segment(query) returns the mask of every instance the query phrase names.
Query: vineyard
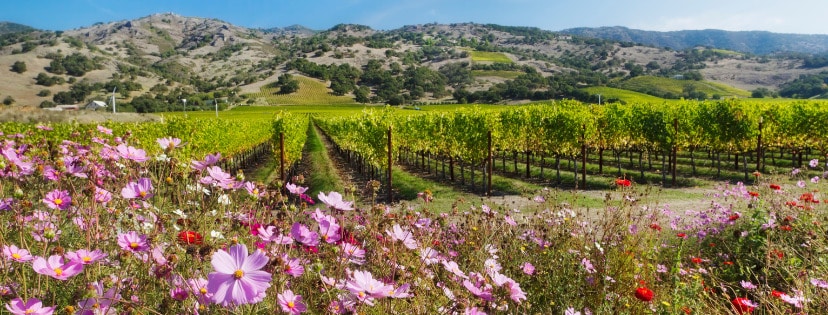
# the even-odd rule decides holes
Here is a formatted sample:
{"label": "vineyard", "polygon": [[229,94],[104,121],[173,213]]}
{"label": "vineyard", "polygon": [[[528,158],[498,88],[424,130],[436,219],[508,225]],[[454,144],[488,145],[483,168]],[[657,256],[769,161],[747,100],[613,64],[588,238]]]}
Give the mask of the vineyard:
{"label": "vineyard", "polygon": [[[298,106],[240,107],[210,119],[208,113],[170,114],[160,124],[3,124],[0,158],[0,246],[0,282],[6,309],[13,313],[188,313],[531,314],[768,314],[817,313],[828,306],[828,277],[825,199],[828,105],[820,100],[776,103],[728,100],[591,105],[569,100],[522,106],[427,105],[418,110],[331,105],[314,114]],[[309,142],[317,152],[326,150],[315,129],[334,146],[320,156],[338,155],[348,163],[338,167],[356,169],[386,204],[358,198],[354,188],[309,194],[303,176],[289,176],[307,160]],[[689,208],[676,208],[659,198],[664,187],[693,187],[696,180],[713,181],[710,195],[680,195],[697,200]],[[269,155],[279,158],[280,179],[270,183],[249,182],[240,171]],[[492,181],[493,177],[536,188],[519,204],[495,204],[495,198],[477,196],[521,193]],[[468,192],[447,203],[434,202],[448,193],[443,184]],[[584,205],[582,193],[600,189],[600,201]],[[441,182],[410,182],[425,172]],[[401,186],[418,186],[416,195],[403,194]]]}

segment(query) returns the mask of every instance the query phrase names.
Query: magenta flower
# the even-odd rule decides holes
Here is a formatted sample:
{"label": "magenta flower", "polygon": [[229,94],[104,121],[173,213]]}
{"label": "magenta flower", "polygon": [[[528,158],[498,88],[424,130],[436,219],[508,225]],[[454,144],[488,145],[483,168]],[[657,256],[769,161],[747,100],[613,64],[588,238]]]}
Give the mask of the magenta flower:
{"label": "magenta flower", "polygon": [[25,302],[19,298],[15,298],[5,305],[5,307],[11,314],[18,315],[49,315],[53,314],[55,307],[43,307],[42,302],[36,298],[32,298]]}
{"label": "magenta flower", "polygon": [[321,237],[325,242],[330,244],[338,242],[341,238],[340,230],[340,226],[334,222],[335,220],[330,221],[328,220],[323,220],[319,222],[319,230]]}
{"label": "magenta flower", "polygon": [[83,269],[83,265],[75,262],[70,261],[64,264],[64,257],[57,255],[53,255],[48,258],[48,260],[41,257],[36,257],[32,264],[34,271],[40,274],[46,275],[59,280],[65,280],[80,273]]}
{"label": "magenta flower", "polygon": [[249,182],[245,182],[243,186],[250,196],[252,196],[256,198],[262,197],[266,196],[265,195],[264,191],[259,190],[255,183],[251,182],[247,181]]}
{"label": "magenta flower", "polygon": [[340,210],[344,211],[351,210],[355,210],[352,206],[353,202],[349,202],[343,201],[342,196],[339,192],[332,191],[326,196],[323,192],[319,192],[318,199],[330,207]]}
{"label": "magenta flower", "polygon": [[277,228],[274,226],[269,226],[265,227],[261,226],[257,229],[258,237],[262,240],[266,242],[273,242],[277,244],[284,245],[289,245],[293,243],[293,239],[287,235],[277,234]]}
{"label": "magenta flower", "polygon": [[307,246],[317,246],[319,242],[319,235],[315,232],[311,231],[304,225],[296,221],[292,226],[290,234],[294,240]]}
{"label": "magenta flower", "polygon": [[91,264],[106,257],[107,254],[99,250],[90,251],[86,249],[82,249],[75,251],[70,251],[66,253],[66,257],[71,261],[85,265]]}
{"label": "magenta flower", "polygon": [[30,261],[34,258],[27,249],[21,248],[16,247],[18,246],[12,245],[9,246],[4,244],[3,249],[3,254],[6,259],[18,262],[26,262]]}
{"label": "magenta flower", "polygon": [[811,278],[810,281],[811,284],[817,287],[825,289],[828,289],[828,281],[823,280],[818,278]]}
{"label": "magenta flower", "polygon": [[817,159],[813,159],[809,161],[809,165],[811,168],[815,168],[819,164],[819,160]]}
{"label": "magenta flower", "polygon": [[189,292],[184,288],[176,286],[170,289],[170,296],[173,300],[182,301],[186,300],[189,296]]}
{"label": "magenta flower", "polygon": [[262,251],[255,251],[252,255],[248,255],[247,247],[243,244],[238,244],[230,247],[229,251],[220,250],[214,253],[211,261],[214,271],[209,274],[207,288],[209,293],[213,295],[214,302],[225,306],[258,303],[264,299],[266,290],[270,287],[271,274],[260,269],[267,264],[268,259]]}
{"label": "magenta flower", "polygon": [[112,129],[109,129],[104,127],[100,125],[98,125],[97,128],[98,131],[103,133],[107,135],[112,135],[113,133]]}
{"label": "magenta flower", "polygon": [[305,312],[307,309],[306,305],[302,301],[302,297],[294,294],[291,290],[287,290],[282,293],[278,294],[277,296],[281,309],[285,312],[291,314],[299,314]]}
{"label": "magenta flower", "polygon": [[71,197],[67,191],[63,190],[54,190],[45,194],[45,196],[42,200],[48,208],[55,209],[64,210],[70,207],[72,201]]}
{"label": "magenta flower", "polygon": [[387,285],[373,278],[372,274],[367,271],[360,271],[358,270],[353,272],[352,279],[346,283],[346,289],[350,292],[355,295],[358,300],[372,306],[374,298],[380,298],[387,297],[393,290],[393,286]]}
{"label": "magenta flower", "polygon": [[289,192],[295,195],[300,195],[305,193],[308,189],[307,187],[302,187],[291,183],[287,183],[286,186]]}
{"label": "magenta flower", "polygon": [[458,265],[456,262],[452,261],[443,260],[442,263],[446,270],[452,273],[461,278],[468,279],[468,275],[467,277],[464,272],[460,270]]}
{"label": "magenta flower", "polygon": [[149,245],[147,242],[147,235],[139,235],[134,231],[129,231],[129,232],[118,235],[118,245],[124,250],[132,252],[140,252],[145,251],[149,249]]}
{"label": "magenta flower", "polygon": [[131,146],[127,146],[126,144],[121,144],[116,147],[117,152],[120,157],[125,159],[132,160],[139,163],[144,162],[147,160],[146,152],[144,150],[135,148]]}
{"label": "magenta flower", "polygon": [[417,243],[414,239],[411,232],[406,229],[402,229],[399,224],[395,224],[392,228],[392,230],[386,230],[386,233],[390,236],[393,241],[401,241],[405,247],[411,249],[415,249],[418,247]]}
{"label": "magenta flower", "polygon": [[487,284],[483,286],[478,286],[468,280],[464,280],[463,285],[467,290],[475,296],[483,300],[488,301],[493,301],[492,291],[492,287]]}
{"label": "magenta flower", "polygon": [[181,139],[169,137],[165,137],[167,138],[159,138],[156,140],[159,145],[163,150],[168,151],[169,151],[176,148],[180,146],[181,142]]}
{"label": "magenta flower", "polygon": [[153,186],[149,178],[142,178],[135,182],[130,182],[122,189],[121,194],[123,198],[128,199],[137,199],[146,200],[152,197],[154,195],[150,192],[153,190]]}

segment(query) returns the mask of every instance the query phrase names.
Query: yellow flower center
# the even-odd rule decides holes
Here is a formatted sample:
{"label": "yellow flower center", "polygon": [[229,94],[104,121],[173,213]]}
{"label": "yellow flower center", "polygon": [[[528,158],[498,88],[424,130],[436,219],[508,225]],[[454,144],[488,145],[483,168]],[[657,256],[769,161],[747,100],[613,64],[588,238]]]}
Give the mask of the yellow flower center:
{"label": "yellow flower center", "polygon": [[17,259],[21,259],[22,256],[18,253],[14,253],[10,256],[12,256],[12,258]]}
{"label": "yellow flower center", "polygon": [[58,198],[57,197],[54,201],[54,204],[59,205],[61,205],[63,203],[62,199]]}
{"label": "yellow flower center", "polygon": [[60,268],[56,268],[53,270],[57,276],[61,276],[63,272],[64,271]]}
{"label": "yellow flower center", "polygon": [[140,245],[136,242],[131,242],[129,246],[130,248],[134,250],[138,248],[139,246]]}
{"label": "yellow flower center", "polygon": [[82,259],[83,262],[90,262],[92,260],[90,256],[84,256]]}
{"label": "yellow flower center", "polygon": [[200,288],[199,292],[203,295],[206,295],[208,292],[206,288]]}
{"label": "yellow flower center", "polygon": [[32,309],[31,309],[27,309],[25,312],[25,314],[32,314],[36,311]]}
{"label": "yellow flower center", "polygon": [[234,273],[234,277],[237,279],[239,279],[243,277],[244,276],[244,272],[241,270],[236,270]]}
{"label": "yellow flower center", "polygon": [[289,301],[287,304],[288,308],[293,309],[295,307],[295,303],[293,301]]}
{"label": "yellow flower center", "polygon": [[253,189],[253,191],[252,191],[254,195],[258,195],[259,194],[259,190],[257,189]]}
{"label": "yellow flower center", "polygon": [[139,194],[142,198],[145,197],[146,197],[147,193],[143,191],[139,192]]}
{"label": "yellow flower center", "polygon": [[327,241],[328,239],[328,235],[323,235],[322,237],[323,241]]}
{"label": "yellow flower center", "polygon": [[359,292],[358,294],[359,298],[363,298],[367,295],[363,292]]}

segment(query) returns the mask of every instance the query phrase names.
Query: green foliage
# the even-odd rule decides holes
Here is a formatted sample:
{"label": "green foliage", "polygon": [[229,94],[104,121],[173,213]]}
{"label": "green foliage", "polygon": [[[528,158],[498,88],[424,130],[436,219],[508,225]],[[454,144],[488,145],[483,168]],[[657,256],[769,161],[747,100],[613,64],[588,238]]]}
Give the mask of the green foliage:
{"label": "green foliage", "polygon": [[37,96],[41,97],[45,97],[51,95],[51,91],[47,89],[41,89],[37,94]]}
{"label": "green foliage", "polygon": [[809,98],[825,94],[828,90],[828,72],[820,72],[822,73],[808,75],[804,74],[792,81],[786,83],[780,86],[779,95],[783,97],[796,98]]}
{"label": "green foliage", "polygon": [[94,59],[86,57],[86,56],[79,53],[72,53],[74,54],[64,57],[59,54],[50,56],[52,60],[47,70],[48,71],[55,74],[67,74],[73,76],[80,77],[84,75],[89,71],[99,69],[103,66],[99,62]]}
{"label": "green foliage", "polygon": [[50,77],[45,73],[40,72],[35,79],[37,85],[50,86],[52,86],[56,84],[62,84],[66,81],[61,77],[55,76]]}
{"label": "green foliage", "polygon": [[27,68],[25,62],[19,61],[15,61],[11,67],[11,71],[18,73],[22,73],[21,74],[27,71]]}

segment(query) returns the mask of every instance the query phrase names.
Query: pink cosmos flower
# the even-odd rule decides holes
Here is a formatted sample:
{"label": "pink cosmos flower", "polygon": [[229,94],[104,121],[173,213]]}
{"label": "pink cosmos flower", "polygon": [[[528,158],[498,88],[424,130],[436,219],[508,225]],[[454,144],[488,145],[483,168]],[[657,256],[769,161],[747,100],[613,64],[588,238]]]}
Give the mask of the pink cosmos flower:
{"label": "pink cosmos flower", "polygon": [[149,249],[149,245],[147,242],[147,235],[139,235],[134,231],[129,231],[129,232],[118,235],[118,245],[124,250],[132,252],[140,252],[145,251]]}
{"label": "pink cosmos flower", "polygon": [[264,197],[266,192],[259,190],[255,183],[247,181],[248,182],[245,182],[243,186],[250,196],[257,198]]}
{"label": "pink cosmos flower", "polygon": [[276,226],[269,226],[265,227],[261,226],[257,229],[258,234],[257,236],[262,240],[266,242],[273,242],[277,244],[285,245],[289,245],[293,243],[293,239],[288,236],[280,234],[276,234],[277,230]]}
{"label": "pink cosmos flower", "polygon": [[278,294],[277,297],[280,306],[283,311],[290,314],[299,314],[305,312],[307,309],[306,305],[302,301],[302,297],[294,294],[291,290],[286,290],[283,292]]}
{"label": "pink cosmos flower", "polygon": [[147,158],[146,152],[144,150],[135,148],[131,146],[127,146],[126,144],[121,144],[116,147],[117,152],[120,157],[125,159],[132,160],[139,163],[146,162]]}
{"label": "pink cosmos flower", "polygon": [[234,178],[228,173],[224,172],[220,167],[216,166],[211,166],[206,168],[208,175],[203,177],[199,181],[200,183],[206,185],[212,185],[217,186],[223,189],[232,189],[236,188],[236,182]]}
{"label": "pink cosmos flower", "polygon": [[112,194],[108,191],[96,186],[95,189],[94,196],[93,198],[95,202],[105,204],[111,201],[112,197]]}
{"label": "pink cosmos flower", "polygon": [[42,302],[36,298],[32,298],[24,302],[21,298],[15,298],[8,302],[5,307],[11,314],[18,315],[49,315],[53,314],[55,307],[43,307]]}
{"label": "pink cosmos flower", "polygon": [[72,199],[68,192],[64,190],[55,190],[48,192],[42,200],[48,208],[54,209],[65,210],[71,206]]}
{"label": "pink cosmos flower", "polygon": [[340,229],[340,225],[336,224],[335,220],[331,221],[327,220],[323,220],[319,222],[319,230],[321,237],[325,242],[330,244],[338,242],[341,238]]}
{"label": "pink cosmos flower", "polygon": [[326,196],[323,192],[319,192],[318,199],[330,207],[336,209],[344,211],[350,210],[354,210],[353,205],[352,207],[353,202],[349,202],[343,201],[342,196],[339,192],[332,191]]}
{"label": "pink cosmos flower", "polygon": [[102,281],[89,283],[89,287],[94,288],[94,296],[78,302],[79,309],[78,314],[88,315],[89,314],[109,314],[113,304],[122,299],[121,296],[118,292],[117,286],[113,286],[108,290],[104,291],[104,287]]}
{"label": "pink cosmos flower", "polygon": [[189,292],[184,288],[176,286],[170,289],[170,297],[174,300],[178,301],[182,301],[186,300],[189,296]]}
{"label": "pink cosmos flower", "polygon": [[436,263],[440,262],[440,260],[439,253],[435,250],[432,248],[428,247],[426,248],[421,248],[420,251],[420,257],[423,262],[427,265],[435,264]]}
{"label": "pink cosmos flower", "polygon": [[487,284],[482,286],[478,286],[473,283],[467,279],[463,281],[463,286],[470,292],[475,296],[486,301],[493,301],[492,291],[492,286]]}
{"label": "pink cosmos flower", "polygon": [[464,272],[460,270],[458,265],[456,262],[452,261],[443,260],[442,263],[446,270],[452,273],[461,278],[468,279],[468,275],[467,277]]}
{"label": "pink cosmos flower", "polygon": [[70,251],[66,253],[66,258],[74,262],[79,263],[85,265],[91,264],[108,256],[107,254],[99,250],[90,251],[86,249],[81,249],[76,251]]}
{"label": "pink cosmos flower", "polygon": [[402,229],[399,224],[395,224],[390,231],[386,229],[386,233],[390,236],[393,241],[402,241],[404,246],[410,249],[415,249],[418,247],[417,243],[414,239],[411,232],[406,229]]}
{"label": "pink cosmos flower", "polygon": [[46,275],[59,280],[65,280],[80,273],[83,269],[83,265],[72,261],[64,263],[64,258],[58,255],[54,255],[46,259],[39,257],[35,258],[32,264],[34,271],[40,274]]}
{"label": "pink cosmos flower", "polygon": [[3,248],[3,253],[6,259],[18,262],[26,262],[30,261],[34,258],[27,249],[23,248],[19,248],[15,245],[5,245],[1,248]]}
{"label": "pink cosmos flower", "polygon": [[103,133],[107,135],[111,135],[113,134],[112,129],[106,128],[100,125],[98,125],[97,128],[98,131]]}
{"label": "pink cosmos flower", "polygon": [[825,289],[828,289],[828,281],[823,280],[818,278],[811,278],[810,281],[811,284],[817,287]]}
{"label": "pink cosmos flower", "polygon": [[295,278],[302,276],[305,270],[302,265],[302,261],[298,258],[289,258],[286,253],[282,257],[283,265],[283,269],[284,273],[289,275]]}
{"label": "pink cosmos flower", "polygon": [[207,285],[207,280],[203,278],[197,278],[193,279],[189,279],[186,281],[186,285],[191,291],[191,292],[196,298],[199,303],[205,305],[210,304],[212,300],[212,294],[208,292]]}
{"label": "pink cosmos flower", "polygon": [[355,295],[358,300],[368,305],[373,305],[374,299],[387,297],[389,293],[393,291],[393,286],[387,285],[373,278],[372,274],[367,271],[360,271],[358,270],[353,272],[352,279],[346,283],[346,289],[350,292]]}
{"label": "pink cosmos flower", "polygon": [[530,263],[529,262],[525,262],[522,267],[522,271],[526,274],[529,275],[533,275],[535,271],[535,267]]}
{"label": "pink cosmos flower", "polygon": [[122,189],[121,194],[123,198],[128,199],[140,199],[145,201],[153,196],[152,189],[153,191],[153,186],[149,178],[142,178],[135,182],[130,182]]}
{"label": "pink cosmos flower", "polygon": [[308,187],[303,187],[290,183],[286,183],[286,187],[290,193],[294,194],[295,195],[300,195],[305,193],[308,189]]}
{"label": "pink cosmos flower", "polygon": [[348,260],[350,262],[355,264],[360,265],[364,264],[365,260],[365,250],[356,245],[351,244],[346,242],[341,243],[342,249],[342,254],[343,258]]}
{"label": "pink cosmos flower", "polygon": [[319,242],[319,235],[315,232],[311,231],[304,225],[296,221],[292,226],[290,235],[298,242],[303,244],[307,246],[317,246]]}
{"label": "pink cosmos flower", "polygon": [[395,289],[391,292],[389,293],[389,297],[396,298],[407,298],[413,296],[409,293],[410,285],[411,284],[406,283]]}
{"label": "pink cosmos flower", "polygon": [[192,165],[191,166],[193,169],[201,171],[212,165],[213,165],[220,161],[221,157],[221,153],[217,153],[214,155],[207,155],[203,161],[192,161]]}
{"label": "pink cosmos flower", "polygon": [[180,146],[181,142],[181,139],[169,137],[164,137],[166,138],[159,138],[156,140],[159,145],[163,150],[168,151],[169,151],[176,148]]}
{"label": "pink cosmos flower", "polygon": [[268,262],[267,256],[261,251],[257,250],[252,254],[248,256],[247,245],[241,244],[231,246],[229,251],[220,250],[214,253],[211,261],[214,271],[209,274],[207,288],[209,293],[213,295],[214,302],[223,306],[249,304],[257,303],[263,300],[266,295],[265,291],[269,288],[273,276],[269,273],[261,270]]}

